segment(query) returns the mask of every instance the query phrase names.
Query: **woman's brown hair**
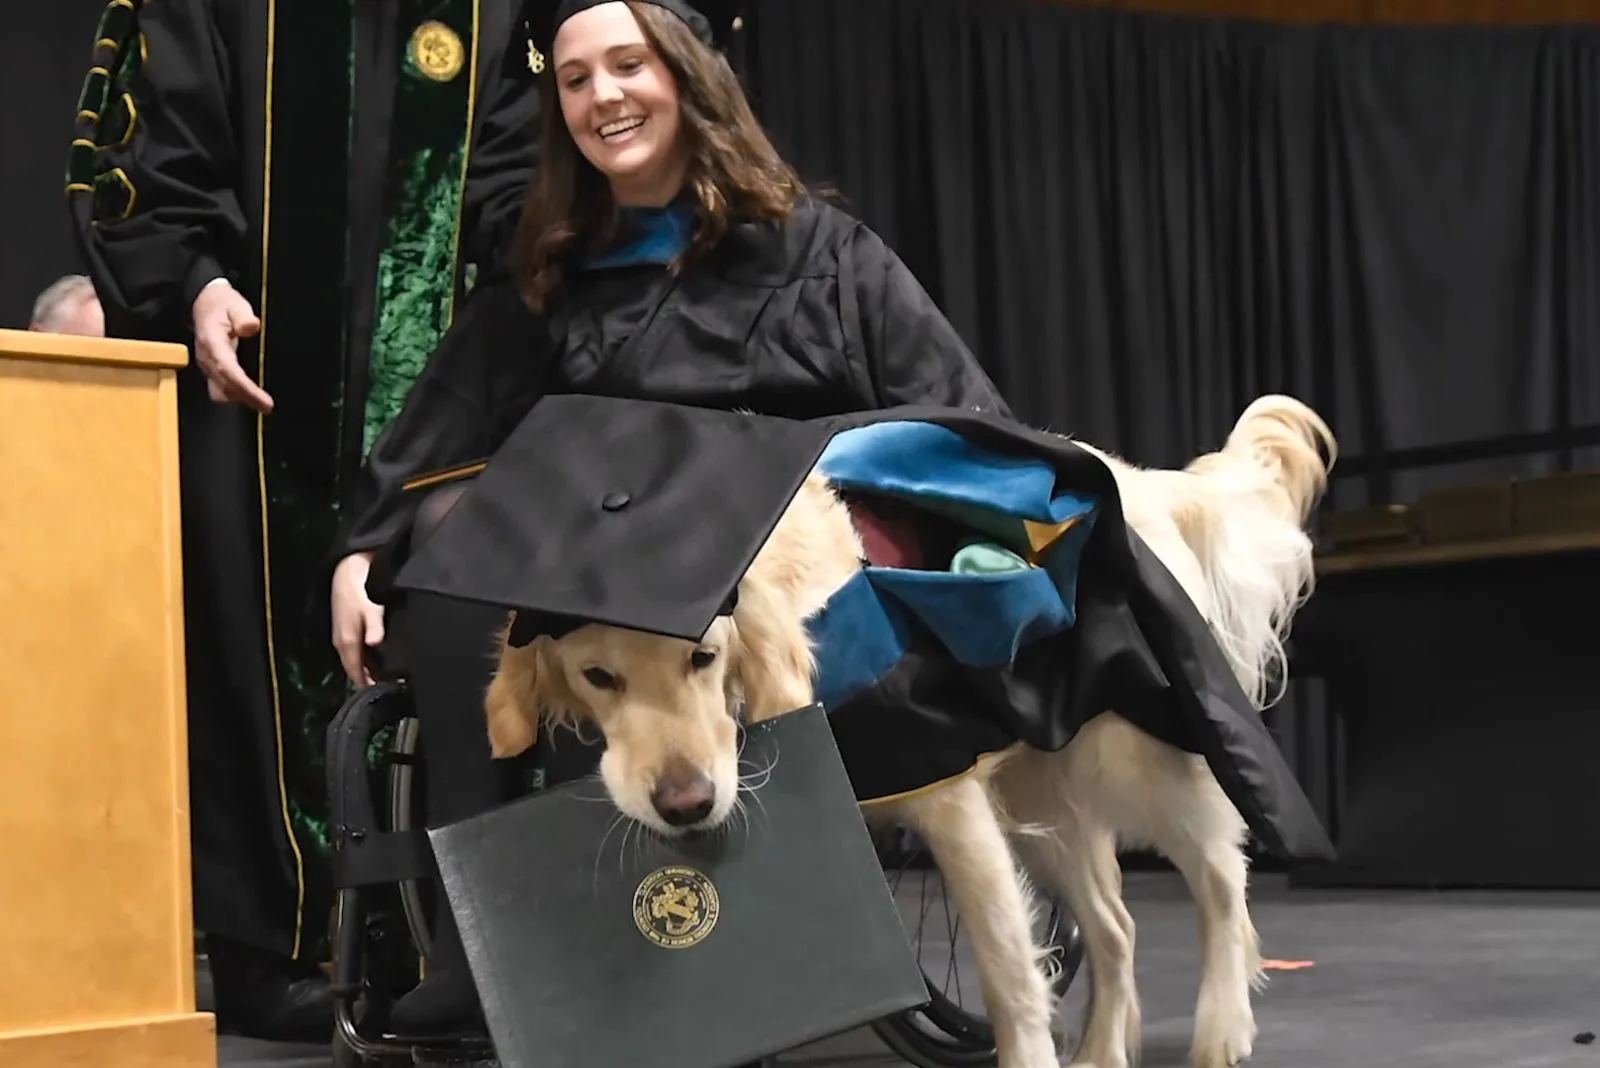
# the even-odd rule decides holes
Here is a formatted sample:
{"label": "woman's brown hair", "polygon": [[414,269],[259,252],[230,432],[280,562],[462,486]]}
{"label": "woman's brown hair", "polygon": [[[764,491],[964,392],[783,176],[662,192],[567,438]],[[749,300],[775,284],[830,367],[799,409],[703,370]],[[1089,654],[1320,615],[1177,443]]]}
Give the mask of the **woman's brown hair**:
{"label": "woman's brown hair", "polygon": [[[674,271],[710,250],[735,222],[787,219],[805,189],[793,170],[781,158],[754,115],[736,75],[721,54],[705,46],[679,18],[653,3],[625,0],[649,43],[675,79],[680,103],[680,137],[684,138],[690,155],[684,183],[697,205],[690,247],[671,267]],[[579,151],[563,119],[553,64],[539,76],[542,115],[539,162],[510,252],[523,296],[535,310],[542,310],[564,284],[566,268],[572,259],[604,241],[613,229],[616,212],[607,181]]]}

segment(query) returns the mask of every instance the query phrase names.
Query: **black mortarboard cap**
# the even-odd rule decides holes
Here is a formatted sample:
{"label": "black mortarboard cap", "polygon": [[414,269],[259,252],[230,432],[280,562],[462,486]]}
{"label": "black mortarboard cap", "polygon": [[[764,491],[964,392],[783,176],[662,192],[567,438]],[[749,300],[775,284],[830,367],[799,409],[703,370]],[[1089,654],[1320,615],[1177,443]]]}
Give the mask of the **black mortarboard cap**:
{"label": "black mortarboard cap", "polygon": [[[721,49],[726,47],[742,25],[740,13],[749,0],[645,0],[674,14],[687,24],[707,47]],[[525,7],[530,47],[530,64],[537,74],[548,61],[556,34],[562,23],[577,13],[612,0],[532,0]]]}
{"label": "black mortarboard cap", "polygon": [[835,432],[830,425],[650,401],[558,393],[537,403],[430,536],[417,546],[394,580],[396,587],[503,606],[518,613],[510,639],[520,646],[541,633],[557,636],[591,621],[697,641],[718,615],[730,611],[740,580]]}

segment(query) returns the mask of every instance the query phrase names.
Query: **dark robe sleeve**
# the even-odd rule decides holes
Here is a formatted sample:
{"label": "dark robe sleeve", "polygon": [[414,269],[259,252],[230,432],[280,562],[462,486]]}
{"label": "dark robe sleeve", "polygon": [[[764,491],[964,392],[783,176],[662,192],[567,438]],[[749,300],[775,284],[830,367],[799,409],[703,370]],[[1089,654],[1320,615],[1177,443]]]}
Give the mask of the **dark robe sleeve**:
{"label": "dark robe sleeve", "polygon": [[976,409],[1011,417],[1008,405],[975,356],[902,260],[868,226],[857,224],[840,254],[840,284],[845,307],[847,333],[857,337],[879,406],[930,405]]}
{"label": "dark robe sleeve", "polygon": [[228,107],[236,92],[230,73],[232,66],[213,0],[165,0],[144,5],[137,18],[147,46],[144,60],[126,88],[134,104],[135,119],[125,145],[104,148],[98,171],[122,175],[122,195],[102,201],[92,225],[79,225],[79,237],[107,314],[109,332],[171,338],[187,334],[194,298],[209,281],[221,277],[241,283],[233,260],[245,239],[247,224],[235,191],[240,163],[238,136]]}
{"label": "dark robe sleeve", "polygon": [[520,217],[525,195],[537,162],[539,96],[535,78],[526,63],[527,36],[522,18],[514,19],[509,36],[488,77],[482,120],[479,124],[468,167],[464,207],[465,257],[479,266],[479,284],[503,274],[506,258]]}
{"label": "dark robe sleeve", "polygon": [[510,279],[477,290],[467,300],[411,388],[401,411],[379,435],[358,475],[331,557],[335,560],[359,550],[395,549],[402,545],[424,493],[406,489],[413,481],[446,481],[452,473],[487,459],[535,402],[547,382],[551,350],[544,322],[528,308]]}

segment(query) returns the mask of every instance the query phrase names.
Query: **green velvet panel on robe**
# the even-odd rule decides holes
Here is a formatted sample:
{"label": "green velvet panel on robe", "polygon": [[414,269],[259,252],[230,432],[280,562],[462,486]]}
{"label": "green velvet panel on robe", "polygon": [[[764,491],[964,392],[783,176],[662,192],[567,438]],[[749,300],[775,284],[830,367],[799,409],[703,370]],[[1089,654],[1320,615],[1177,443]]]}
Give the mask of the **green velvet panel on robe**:
{"label": "green velvet panel on robe", "polygon": [[[317,166],[321,149],[350,145],[348,108],[328,108],[331,98],[357,107],[374,89],[352,86],[350,7],[347,2],[297,16],[320,25],[303,27],[294,94],[275,107],[276,159],[295,162],[274,167],[273,186],[296,205],[296,228],[286,233],[275,221],[268,286],[273,314],[294,319],[308,330],[290,380],[268,360],[268,391],[292,389],[315,403],[296,406],[311,411],[291,426],[272,418],[264,442],[268,475],[270,547],[278,676],[287,734],[285,764],[295,824],[324,851],[327,841],[323,751],[327,723],[351,692],[330,642],[322,565],[337,522],[339,450],[343,420],[362,419],[362,454],[403,403],[408,390],[452,318],[456,286],[457,233],[472,101],[475,0],[398,0],[398,77],[394,86],[393,118],[382,194],[360,199],[381,214],[384,240],[376,268],[377,308],[362,398],[343,397],[348,376],[338,353],[348,322],[316,314],[310,309],[342,294],[348,164]],[[413,31],[428,20],[449,27],[461,45],[461,67],[448,81],[425,75],[413,52]],[[287,281],[279,259],[295,264]],[[373,277],[358,268],[349,273],[357,279]]]}
{"label": "green velvet panel on robe", "polygon": [[458,232],[474,83],[475,3],[471,0],[421,3],[416,0],[400,0],[400,10],[415,22],[424,14],[455,32],[465,51],[465,65],[449,82],[439,82],[423,73],[408,48],[396,89],[388,179],[384,194],[386,236],[378,266],[378,303],[365,400],[363,454],[403,404],[407,392],[451,320],[456,292]]}

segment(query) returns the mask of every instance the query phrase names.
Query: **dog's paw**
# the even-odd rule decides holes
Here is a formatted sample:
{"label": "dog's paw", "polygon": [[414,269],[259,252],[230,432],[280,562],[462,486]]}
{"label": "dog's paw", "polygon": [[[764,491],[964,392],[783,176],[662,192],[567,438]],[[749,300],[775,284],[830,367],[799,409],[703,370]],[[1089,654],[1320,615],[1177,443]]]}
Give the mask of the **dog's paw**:
{"label": "dog's paw", "polygon": [[1250,1058],[1253,1052],[1252,1043],[1244,1043],[1240,1046],[1225,1046],[1221,1049],[1197,1053],[1192,1060],[1193,1068],[1236,1068]]}
{"label": "dog's paw", "polygon": [[1080,1048],[1067,1068],[1131,1068],[1135,1061],[1126,1050],[1101,1049],[1093,1050],[1086,1048]]}
{"label": "dog's paw", "polygon": [[1221,1033],[1204,1041],[1197,1041],[1191,1056],[1192,1068],[1235,1068],[1249,1059],[1253,1053],[1253,1044],[1257,1031],[1253,1018],[1245,1018]]}
{"label": "dog's paw", "polygon": [[1076,1049],[1068,1063],[1068,1068],[1130,1068],[1138,1063],[1139,1012],[1136,1002],[1129,1006],[1123,1017],[1128,1028],[1123,1036],[1116,1035],[1113,1028],[1103,1025],[1097,1028],[1093,1018],[1078,1040]]}
{"label": "dog's paw", "polygon": [[1061,1061],[1055,1035],[1048,1030],[1041,1034],[1029,1033],[1012,1042],[1005,1044],[1006,1048],[998,1051],[997,1068],[1059,1068]]}

